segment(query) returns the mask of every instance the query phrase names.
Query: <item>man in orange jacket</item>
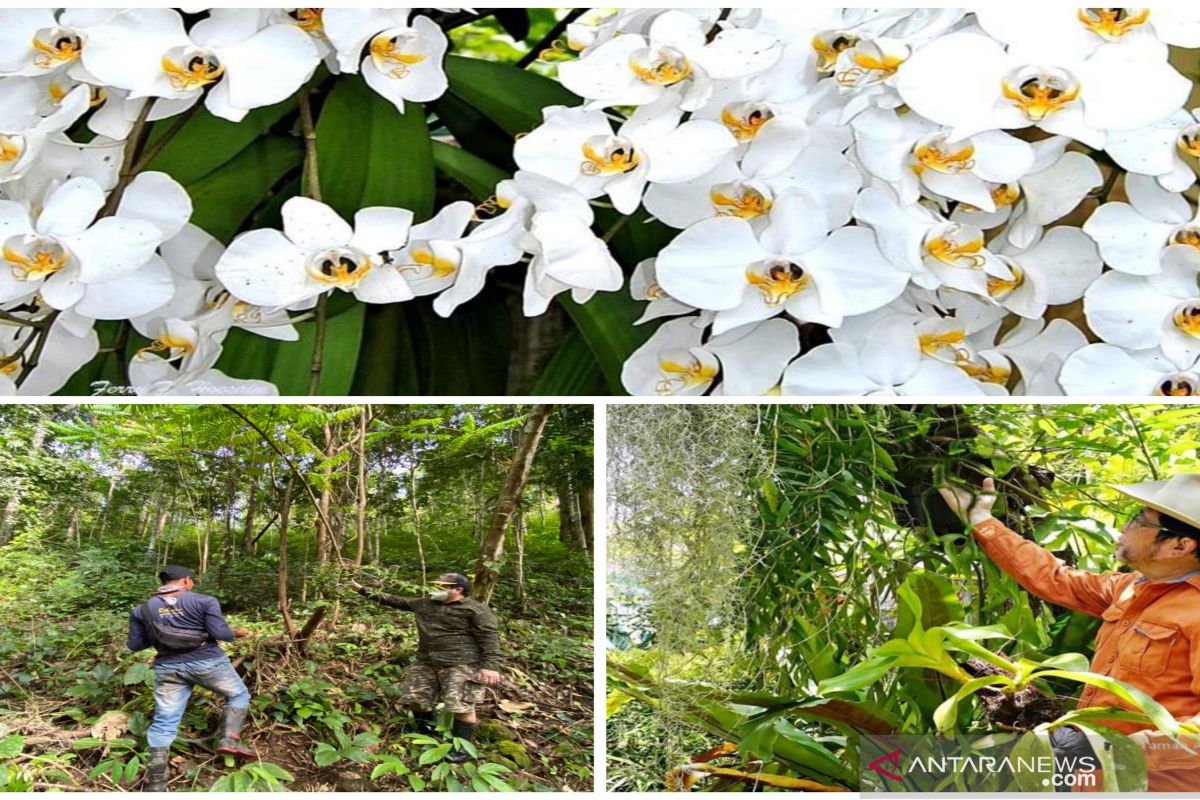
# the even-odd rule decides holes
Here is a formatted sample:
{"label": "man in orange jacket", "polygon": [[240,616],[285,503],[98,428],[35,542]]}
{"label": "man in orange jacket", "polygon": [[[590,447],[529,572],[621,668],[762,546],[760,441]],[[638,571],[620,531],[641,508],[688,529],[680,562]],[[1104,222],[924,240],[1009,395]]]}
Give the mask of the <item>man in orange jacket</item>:
{"label": "man in orange jacket", "polygon": [[[1181,474],[1166,480],[1112,487],[1142,504],[1140,511],[1123,526],[1116,555],[1132,572],[1094,573],[1070,568],[1045,549],[1008,529],[990,513],[996,499],[993,480],[985,479],[980,494],[945,485],[939,489],[949,506],[972,525],[974,538],[996,564],[1032,594],[1048,602],[1103,619],[1090,671],[1115,678],[1148,693],[1181,721],[1200,725],[1200,474]],[[1178,742],[1151,727],[1131,722],[1108,721],[1099,724],[1130,735],[1146,752],[1150,791],[1200,792],[1200,737],[1183,737]],[[1132,707],[1115,695],[1090,685],[1080,695],[1078,707]]]}

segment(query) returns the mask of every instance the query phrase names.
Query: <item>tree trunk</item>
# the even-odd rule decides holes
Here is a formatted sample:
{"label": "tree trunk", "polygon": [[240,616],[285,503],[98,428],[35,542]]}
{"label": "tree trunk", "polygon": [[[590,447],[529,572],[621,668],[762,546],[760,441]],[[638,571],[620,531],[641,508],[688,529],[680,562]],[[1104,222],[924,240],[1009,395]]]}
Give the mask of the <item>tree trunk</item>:
{"label": "tree trunk", "polygon": [[524,614],[527,609],[527,600],[525,583],[524,556],[526,529],[526,519],[523,511],[518,511],[515,523],[513,527],[516,556],[516,596],[519,613]]}
{"label": "tree trunk", "polygon": [[258,488],[258,480],[253,470],[255,466],[252,462],[247,493],[247,504],[242,535],[241,550],[243,554],[250,554],[254,540],[255,521],[261,494]]}
{"label": "tree trunk", "polygon": [[110,478],[108,490],[103,513],[101,517],[101,523],[95,537],[97,543],[101,542],[105,533],[110,515],[114,492],[117,479],[117,473],[114,473]]}
{"label": "tree trunk", "polygon": [[[7,544],[13,539],[16,519],[21,499],[21,490],[19,481],[12,494],[0,512],[0,547]],[[43,416],[39,416],[31,441],[29,453],[34,456],[42,449],[46,435],[47,419]]]}
{"label": "tree trunk", "polygon": [[364,406],[361,411],[357,446],[358,466],[356,515],[356,548],[355,565],[356,571],[361,569],[363,559],[366,536],[365,522],[367,503],[367,476],[365,450],[365,439],[369,418],[370,406]]}
{"label": "tree trunk", "polygon": [[72,512],[67,526],[66,535],[66,539],[69,543],[73,541],[77,549],[81,547],[81,541],[79,533],[78,519],[79,515],[79,509],[75,508]]}
{"label": "tree trunk", "polygon": [[286,484],[280,509],[278,562],[278,606],[284,621],[286,631],[289,642],[295,641],[297,634],[290,612],[290,602],[288,596],[288,568],[287,563],[288,531],[291,507],[294,476],[289,475]]}
{"label": "tree trunk", "polygon": [[584,536],[584,542],[589,558],[594,560],[594,490],[591,485],[579,487],[578,500],[582,532]]}
{"label": "tree trunk", "polygon": [[147,546],[147,552],[154,555],[157,559],[158,555],[157,547],[158,542],[165,529],[170,510],[170,502],[165,499],[165,494],[160,494],[160,504],[156,513],[156,523],[151,533]]}
{"label": "tree trunk", "polygon": [[552,404],[538,404],[533,407],[522,429],[503,489],[496,502],[491,520],[476,567],[474,586],[477,599],[484,604],[490,602],[499,575],[493,565],[497,564],[503,556],[504,534],[510,520],[520,503],[545,426],[553,409]]}
{"label": "tree trunk", "polygon": [[555,487],[559,516],[558,520],[559,528],[558,536],[560,543],[569,548],[574,548],[577,544],[577,539],[572,521],[572,507],[570,487],[568,483],[563,483]]}
{"label": "tree trunk", "polygon": [[[321,564],[328,563],[331,559],[333,548],[333,538],[334,534],[327,524],[330,517],[332,490],[332,476],[330,476],[330,482],[322,487],[319,503],[319,511],[317,523],[317,562]],[[327,423],[324,427],[324,454],[326,458],[331,458],[334,453],[334,439],[332,429]]]}
{"label": "tree trunk", "polygon": [[422,586],[427,583],[426,564],[421,531],[421,526],[416,495],[417,495],[416,461],[414,456],[409,472],[410,480],[410,489],[409,493],[411,510],[413,518],[413,528],[420,562]]}

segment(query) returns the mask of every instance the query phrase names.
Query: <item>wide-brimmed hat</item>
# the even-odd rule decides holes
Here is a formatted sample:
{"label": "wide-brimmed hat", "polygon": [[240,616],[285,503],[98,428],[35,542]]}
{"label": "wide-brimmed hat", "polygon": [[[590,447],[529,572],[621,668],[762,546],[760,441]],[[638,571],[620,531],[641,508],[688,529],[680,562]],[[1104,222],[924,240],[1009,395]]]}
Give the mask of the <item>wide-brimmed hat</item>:
{"label": "wide-brimmed hat", "polygon": [[1176,475],[1166,480],[1150,481],[1140,483],[1111,486],[1117,491],[1136,500],[1146,507],[1156,510],[1163,514],[1200,528],[1200,473],[1187,473]]}

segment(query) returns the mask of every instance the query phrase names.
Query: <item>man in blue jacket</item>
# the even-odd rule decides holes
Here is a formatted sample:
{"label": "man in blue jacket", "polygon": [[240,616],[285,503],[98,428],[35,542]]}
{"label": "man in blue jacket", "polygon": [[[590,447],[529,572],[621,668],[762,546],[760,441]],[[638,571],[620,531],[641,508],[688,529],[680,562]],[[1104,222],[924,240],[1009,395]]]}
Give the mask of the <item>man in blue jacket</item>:
{"label": "man in blue jacket", "polygon": [[241,743],[240,736],[249,707],[250,695],[219,643],[249,636],[250,632],[244,629],[232,630],[223,618],[219,603],[215,598],[192,592],[195,574],[187,567],[169,566],[159,572],[160,586],[155,596],[130,613],[128,648],[136,652],[152,647],[156,648],[154,694],[156,705],[153,721],[147,733],[150,756],[146,780],[146,791],[165,791],[169,775],[169,751],[193,688],[199,685],[225,697],[221,736],[217,752],[247,759],[256,757],[255,752]]}

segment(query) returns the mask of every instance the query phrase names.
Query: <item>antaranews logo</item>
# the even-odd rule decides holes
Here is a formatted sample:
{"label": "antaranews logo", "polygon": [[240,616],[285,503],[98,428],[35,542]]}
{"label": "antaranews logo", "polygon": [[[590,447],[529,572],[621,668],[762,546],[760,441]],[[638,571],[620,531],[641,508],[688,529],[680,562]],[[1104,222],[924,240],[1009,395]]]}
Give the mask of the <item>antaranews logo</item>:
{"label": "antaranews logo", "polygon": [[[1083,737],[1064,748],[1045,733],[1002,733],[985,736],[968,737],[906,736],[869,736],[863,738],[860,749],[861,791],[865,793],[1050,791],[1071,789],[1100,790],[1104,783],[1102,768],[1119,770],[1126,768],[1109,754],[1105,740],[1100,737]],[[1103,760],[1096,750],[1106,755]]]}

